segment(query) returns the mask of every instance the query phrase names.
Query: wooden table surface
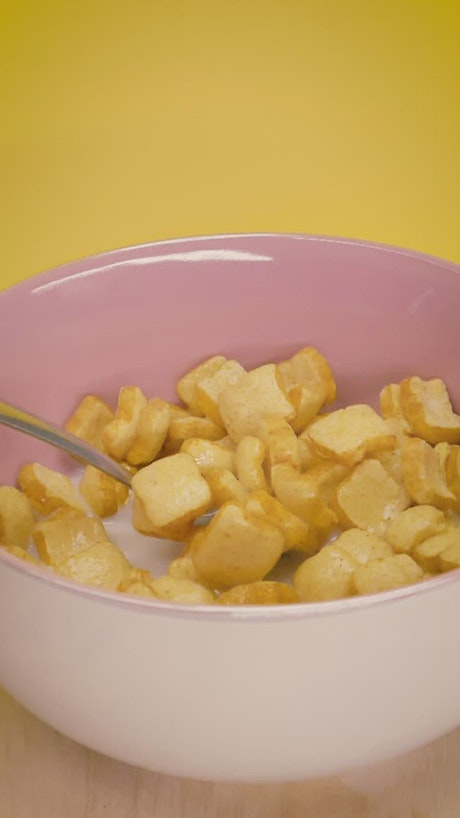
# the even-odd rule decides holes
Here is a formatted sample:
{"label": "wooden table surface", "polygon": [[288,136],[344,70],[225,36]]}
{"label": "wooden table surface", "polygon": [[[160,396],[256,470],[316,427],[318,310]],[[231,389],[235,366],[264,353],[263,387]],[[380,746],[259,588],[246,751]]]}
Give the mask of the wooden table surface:
{"label": "wooden table surface", "polygon": [[0,818],[363,818],[457,818],[460,814],[460,729],[427,747],[395,761],[343,777],[319,781],[279,785],[235,785],[192,782],[142,771],[114,761],[87,750],[60,735],[29,714],[5,693],[0,691]]}

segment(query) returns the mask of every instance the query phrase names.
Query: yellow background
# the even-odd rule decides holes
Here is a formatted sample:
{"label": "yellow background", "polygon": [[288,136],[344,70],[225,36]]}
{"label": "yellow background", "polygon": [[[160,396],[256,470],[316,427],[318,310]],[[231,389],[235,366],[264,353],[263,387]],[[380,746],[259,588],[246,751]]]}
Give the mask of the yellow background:
{"label": "yellow background", "polygon": [[2,118],[0,129],[1,284],[5,286],[64,261],[103,250],[161,238],[225,232],[278,231],[325,233],[394,243],[460,261],[460,1],[293,0],[150,0],[64,0],[60,2],[1,0],[0,71]]}

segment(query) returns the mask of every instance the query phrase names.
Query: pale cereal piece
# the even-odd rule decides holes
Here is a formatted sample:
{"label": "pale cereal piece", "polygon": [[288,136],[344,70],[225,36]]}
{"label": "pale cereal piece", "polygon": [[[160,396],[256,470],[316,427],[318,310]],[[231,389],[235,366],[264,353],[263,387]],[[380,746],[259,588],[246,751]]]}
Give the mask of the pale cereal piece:
{"label": "pale cereal piece", "polygon": [[315,528],[318,539],[317,545],[323,543],[334,529],[337,523],[337,515],[328,505],[326,497],[327,491],[325,473],[319,472],[312,474],[314,468],[308,472],[301,474],[290,466],[286,464],[279,464],[271,469],[271,477],[272,487],[276,497],[282,503],[292,512]]}
{"label": "pale cereal piece", "polygon": [[249,519],[260,519],[278,527],[281,531],[285,539],[284,551],[295,550],[307,553],[311,555],[317,552],[319,546],[317,533],[313,526],[303,520],[287,508],[284,504],[264,491],[258,491],[248,495],[245,502],[245,507]]}
{"label": "pale cereal piece", "polygon": [[43,566],[43,563],[38,559],[27,551],[26,549],[16,545],[0,545],[3,550],[24,561],[33,564],[37,566]]}
{"label": "pale cereal piece", "polygon": [[235,453],[236,449],[235,445],[228,435],[226,435],[222,438],[215,442],[216,443],[229,451]]}
{"label": "pale cereal piece", "polygon": [[291,387],[288,391],[288,397],[293,406],[295,411],[295,415],[290,423],[294,432],[298,434],[305,430],[308,424],[315,419],[325,402],[326,393],[323,385],[318,383],[309,385],[301,384]]}
{"label": "pale cereal piece", "polygon": [[380,393],[380,407],[383,418],[389,420],[396,420],[398,425],[397,428],[400,433],[406,434],[410,434],[412,430],[404,415],[401,404],[400,389],[400,385],[392,383],[384,387]]}
{"label": "pale cereal piece", "polygon": [[258,581],[247,584],[236,586],[229,590],[222,593],[219,599],[219,604],[226,605],[268,605],[291,604],[299,603],[301,600],[297,592],[290,586],[287,583],[274,581]]}
{"label": "pale cereal piece", "polygon": [[322,459],[309,437],[307,433],[308,429],[299,435],[298,440],[299,464],[300,471],[305,471],[317,464]]}
{"label": "pale cereal piece", "polygon": [[428,538],[415,547],[412,552],[412,556],[423,569],[426,572],[438,573],[441,569],[441,555],[444,551],[452,546],[457,546],[460,541],[460,528],[455,528],[451,527],[441,533]]}
{"label": "pale cereal piece", "polygon": [[142,569],[133,568],[121,582],[117,589],[119,592],[149,598],[155,598],[155,594],[152,587],[153,578],[150,572]]}
{"label": "pale cereal piece", "polygon": [[456,501],[454,508],[458,513],[460,510],[460,446],[456,445],[451,445],[449,448],[449,452],[445,464],[445,473],[448,489],[454,494]]}
{"label": "pale cereal piece", "polygon": [[191,438],[183,442],[179,451],[189,454],[194,460],[203,476],[206,476],[210,469],[219,468],[223,468],[235,473],[236,469],[236,463],[235,452],[229,449],[226,445],[222,445],[220,440],[216,441],[205,440],[198,438]]}
{"label": "pale cereal piece", "polygon": [[194,527],[192,521],[178,522],[173,522],[164,526],[154,526],[151,521],[145,509],[144,505],[138,497],[134,496],[133,501],[133,518],[132,516],[133,527],[140,533],[146,536],[156,537],[173,541],[182,542],[192,535]]}
{"label": "pale cereal piece", "polygon": [[[171,561],[168,567],[168,575],[177,579],[185,579],[206,587],[207,587],[207,583],[195,568],[188,549],[187,551],[177,558]],[[207,527],[203,526],[198,528],[204,529]],[[195,539],[195,536],[191,539]]]}
{"label": "pale cereal piece", "polygon": [[217,425],[222,426],[223,422],[219,408],[219,401],[220,395],[224,389],[236,385],[241,379],[246,372],[245,368],[235,360],[226,360],[217,370],[210,375],[199,380],[195,387],[194,400],[201,413],[212,420]]}
{"label": "pale cereal piece", "polygon": [[443,510],[453,508],[457,502],[455,496],[449,488],[438,457],[432,446],[420,438],[407,438],[402,441],[401,448],[404,479],[407,490],[412,500],[418,504],[432,505]]}
{"label": "pale cereal piece", "polygon": [[208,418],[198,417],[194,415],[188,414],[179,417],[173,418],[170,423],[169,428],[164,447],[164,452],[171,454],[177,453],[185,440],[197,438],[214,441],[221,439],[223,435],[223,429]]}
{"label": "pale cereal piece", "polygon": [[320,552],[304,561],[295,572],[293,579],[294,588],[302,600],[308,602],[323,601],[344,598],[352,595],[353,591],[352,577],[354,572],[360,564],[354,557],[333,543],[322,548]]}
{"label": "pale cereal piece", "polygon": [[158,398],[154,398],[148,401],[141,412],[136,427],[133,441],[126,452],[125,458],[128,464],[138,466],[149,464],[156,458],[162,448],[168,433],[171,415],[168,403]]}
{"label": "pale cereal piece", "polygon": [[393,450],[379,453],[373,456],[373,459],[379,460],[385,469],[389,474],[400,486],[406,498],[408,505],[410,502],[410,498],[405,485],[403,467],[401,446],[397,445]]}
{"label": "pale cereal piece", "polygon": [[338,485],[332,507],[337,511],[340,525],[345,528],[358,528],[369,531],[378,535],[383,535],[389,520],[408,506],[407,496],[401,487],[388,473],[379,461],[375,459],[369,459],[358,464],[349,476]]}
{"label": "pale cereal piece", "polygon": [[439,561],[439,567],[442,573],[460,568],[460,536],[459,541],[449,546],[440,554]]}
{"label": "pale cereal piece", "polygon": [[82,551],[76,553],[68,559],[54,566],[57,573],[73,581],[107,590],[116,590],[131,570],[130,564],[120,549],[109,541],[97,543]]}
{"label": "pale cereal piece", "polygon": [[196,386],[203,379],[210,377],[224,365],[227,359],[223,356],[217,355],[207,359],[181,377],[176,385],[176,390],[180,398],[194,414],[200,414],[200,410],[195,395]]}
{"label": "pale cereal piece", "polygon": [[405,417],[415,434],[429,443],[434,444],[444,441],[450,443],[460,443],[460,416],[454,413],[446,385],[441,379],[437,378],[426,380],[413,376],[402,381],[400,385],[400,394],[401,406]]}
{"label": "pale cereal piece", "polygon": [[142,504],[145,513],[154,530],[163,530],[172,525],[183,525],[191,522],[210,509],[212,500],[210,489],[193,458],[184,452],[155,461],[137,472],[133,477],[132,486],[134,493]]}
{"label": "pale cereal piece", "polygon": [[7,546],[16,546],[22,548],[26,548],[29,542],[34,524],[34,518],[31,506],[26,496],[17,489],[11,486],[0,485],[0,544]]}
{"label": "pale cereal piece", "polygon": [[396,443],[395,436],[391,434],[382,418],[369,406],[365,404],[356,404],[335,411],[325,416],[319,416],[308,428],[308,434],[313,443],[321,454],[328,456],[347,466],[352,466],[374,453],[393,449]]}
{"label": "pale cereal piece", "polygon": [[388,522],[384,537],[396,553],[410,553],[415,547],[428,538],[444,532],[447,526],[446,518],[442,511],[430,505],[421,505],[408,508],[401,512]]}
{"label": "pale cereal piece", "polygon": [[262,441],[256,437],[248,435],[242,438],[237,445],[236,456],[236,471],[238,479],[244,490],[248,492],[262,490],[268,491],[268,487],[263,466],[265,457],[266,448]]}
{"label": "pale cereal piece", "polygon": [[18,476],[19,485],[34,509],[38,511],[45,516],[60,508],[68,507],[84,511],[77,489],[69,478],[62,474],[37,463],[31,463],[22,467]]}
{"label": "pale cereal piece", "polygon": [[283,416],[270,414],[262,417],[259,422],[257,435],[266,447],[267,461],[267,468],[270,469],[274,466],[280,463],[287,463],[296,468],[300,468],[300,461],[299,442],[297,437],[291,426]]}
{"label": "pale cereal piece", "polygon": [[105,427],[102,433],[102,443],[107,453],[117,461],[122,461],[126,459],[126,454],[134,442],[138,423],[142,411],[147,404],[147,399],[141,389],[135,386],[127,386],[121,388],[119,392],[117,409],[114,418]]}
{"label": "pale cereal piece", "polygon": [[105,428],[114,418],[114,413],[111,407],[99,397],[92,395],[87,395],[83,399],[75,411],[71,416],[65,425],[65,429],[79,438],[87,442],[99,450],[103,451],[104,447],[102,443],[102,434]]}
{"label": "pale cereal piece", "polygon": [[321,386],[324,392],[324,403],[328,404],[333,402],[336,398],[336,386],[331,369],[326,359],[319,351],[312,347],[306,347],[299,351],[289,359],[278,364],[278,368],[284,384],[287,390],[300,384],[311,386]]}
{"label": "pale cereal piece", "polygon": [[79,509],[68,507],[63,507],[57,509],[51,513],[47,516],[47,520],[51,521],[58,520],[74,520],[84,518],[86,519],[89,515],[87,513],[83,508]]}
{"label": "pale cereal piece", "polygon": [[449,458],[451,448],[451,444],[445,442],[441,442],[434,446],[434,450],[439,460],[440,465],[442,474],[446,477],[447,469],[447,462]]}
{"label": "pale cereal piece", "polygon": [[156,598],[166,601],[179,604],[192,605],[211,605],[215,604],[216,600],[215,596],[210,589],[187,579],[181,579],[166,575],[161,577],[154,579],[151,586]]}
{"label": "pale cereal piece", "polygon": [[229,501],[244,501],[247,493],[236,476],[230,470],[223,467],[215,467],[208,470],[205,476],[212,495],[212,504],[217,508]]}
{"label": "pale cereal piece", "polygon": [[190,555],[196,569],[212,587],[231,587],[263,579],[274,567],[282,554],[284,546],[284,536],[278,528],[261,520],[251,521],[242,505],[237,503],[226,503],[218,511],[207,527],[205,532],[191,542]]}
{"label": "pale cereal piece", "polygon": [[333,544],[348,553],[361,564],[365,564],[376,559],[382,559],[393,555],[392,547],[382,538],[370,532],[356,528],[347,530],[339,535]]}
{"label": "pale cereal piece", "polygon": [[294,417],[295,411],[282,384],[277,368],[274,364],[267,364],[247,372],[235,386],[225,388],[220,395],[219,402],[219,408],[226,430],[232,441],[236,443],[246,435],[257,435],[260,420],[263,415],[272,414],[278,414],[290,420]]}
{"label": "pale cereal piece", "polygon": [[359,595],[373,594],[399,588],[419,582],[423,579],[423,570],[408,554],[399,554],[379,560],[373,560],[359,567],[353,574],[353,583],[354,591]]}
{"label": "pale cereal piece", "polygon": [[79,486],[80,491],[83,498],[87,502],[93,513],[102,518],[113,516],[123,504],[127,501],[129,494],[129,488],[111,476],[104,473],[93,466],[89,465],[84,470]]}
{"label": "pale cereal piece", "polygon": [[96,543],[109,541],[102,522],[94,517],[83,517],[66,518],[59,520],[45,520],[36,524],[32,533],[34,542],[38,553],[43,562],[48,565],[55,565],[61,563],[80,551],[84,551]]}

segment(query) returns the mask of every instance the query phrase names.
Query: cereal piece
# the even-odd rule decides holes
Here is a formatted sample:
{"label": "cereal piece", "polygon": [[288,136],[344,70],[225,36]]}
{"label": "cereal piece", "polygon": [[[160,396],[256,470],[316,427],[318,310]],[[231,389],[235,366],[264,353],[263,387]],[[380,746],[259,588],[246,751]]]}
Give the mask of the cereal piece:
{"label": "cereal piece", "polygon": [[89,516],[83,508],[79,509],[68,507],[63,507],[57,509],[47,516],[47,520],[51,521],[58,520],[74,520],[84,518],[86,519]]}
{"label": "cereal piece", "polygon": [[328,456],[347,466],[351,466],[363,460],[365,456],[378,452],[390,450],[395,446],[395,436],[390,434],[387,427],[382,419],[370,406],[363,404],[357,404],[340,409],[325,416],[321,416],[308,427],[308,432],[310,437],[320,454]]}
{"label": "cereal piece", "polygon": [[336,399],[336,386],[332,372],[327,361],[319,351],[312,347],[306,347],[298,352],[289,359],[278,364],[278,369],[284,384],[288,390],[299,385],[304,385],[315,388],[321,387],[324,394],[324,398],[323,403],[330,404]]}
{"label": "cereal piece", "polygon": [[184,452],[155,461],[137,472],[133,477],[132,486],[136,497],[140,502],[152,532],[157,536],[171,537],[171,531],[187,525],[211,508],[212,497],[209,487],[192,457]]}
{"label": "cereal piece", "polygon": [[308,424],[315,419],[324,404],[325,397],[325,393],[322,385],[319,384],[308,386],[300,384],[288,390],[288,397],[294,408],[295,414],[290,423],[295,433],[298,434],[305,430]]}
{"label": "cereal piece", "polygon": [[88,465],[85,469],[80,482],[79,487],[82,496],[96,516],[103,518],[113,516],[126,501],[129,495],[129,488],[109,475],[102,472],[93,466]]}
{"label": "cereal piece", "polygon": [[440,442],[434,446],[434,450],[439,460],[440,465],[442,474],[446,477],[447,463],[450,453],[451,448],[452,448],[451,444],[444,442]]}
{"label": "cereal piece", "polygon": [[[337,517],[333,510],[328,507],[326,497],[327,493],[326,478],[333,479],[329,463],[324,470],[320,465],[303,474],[300,473],[287,464],[280,464],[271,469],[271,477],[272,487],[276,497],[282,503],[292,512],[314,527],[318,536],[318,544],[324,542],[333,530],[337,522]],[[342,469],[337,464],[333,464],[332,468]],[[336,474],[337,480],[341,478]]]}
{"label": "cereal piece", "polygon": [[223,434],[222,427],[218,426],[208,418],[199,417],[187,413],[172,419],[169,428],[165,443],[165,447],[164,451],[170,454],[177,453],[185,440],[197,438],[214,441],[221,439]]}
{"label": "cereal piece", "polygon": [[126,460],[126,454],[134,442],[138,423],[142,411],[147,404],[147,399],[141,390],[135,386],[128,386],[120,388],[117,410],[112,421],[106,425],[102,433],[102,444],[109,455],[118,461]]}
{"label": "cereal piece", "polygon": [[379,593],[409,585],[421,581],[423,577],[423,571],[411,557],[406,554],[399,554],[379,560],[373,560],[359,567],[353,574],[353,586],[356,593],[360,595]]}
{"label": "cereal piece", "polygon": [[441,533],[430,537],[423,541],[413,549],[412,554],[414,558],[426,572],[438,573],[441,569],[441,563],[440,559],[441,555],[444,551],[452,546],[457,547],[460,541],[460,527],[447,527],[447,529]]}
{"label": "cereal piece", "polygon": [[299,435],[298,440],[299,464],[300,471],[306,471],[311,468],[323,459],[318,453],[314,445],[308,435],[308,426],[307,429]]}
{"label": "cereal piece", "polygon": [[224,365],[227,359],[223,356],[217,355],[207,359],[185,374],[176,384],[176,390],[180,398],[193,414],[200,414],[200,409],[196,400],[195,395],[196,387],[201,380],[210,377]]}
{"label": "cereal piece", "polygon": [[118,592],[150,598],[155,598],[155,594],[152,586],[153,578],[150,572],[142,569],[130,569],[130,571],[117,588]]}
{"label": "cereal piece", "polygon": [[355,558],[334,544],[323,547],[319,553],[309,558],[300,565],[293,577],[293,586],[303,601],[310,602],[338,599],[350,596],[353,592],[353,585],[352,580],[353,572],[361,565]]}
{"label": "cereal piece", "polygon": [[222,444],[220,440],[216,442],[197,438],[191,438],[182,443],[180,451],[188,454],[193,457],[202,475],[205,476],[212,468],[224,468],[234,473],[236,469],[235,458],[234,452]]}
{"label": "cereal piece", "polygon": [[439,559],[439,569],[443,572],[454,570],[460,567],[460,535],[457,542],[453,543],[441,552]]}
{"label": "cereal piece", "polygon": [[399,384],[389,384],[382,389],[380,393],[380,407],[383,418],[389,420],[393,419],[397,421],[397,427],[399,432],[405,434],[410,434],[412,430],[404,415],[401,404],[400,389]]}
{"label": "cereal piece", "polygon": [[0,547],[5,551],[26,562],[28,562],[37,566],[41,566],[44,564],[42,562],[27,551],[26,549],[16,545],[1,545]]}
{"label": "cereal piece", "polygon": [[263,415],[270,414],[278,414],[288,419],[293,419],[295,411],[282,384],[277,368],[274,364],[268,364],[247,372],[235,386],[225,388],[220,395],[219,402],[219,408],[226,430],[232,441],[236,443],[246,435],[257,435],[260,420]]}
{"label": "cereal piece", "polygon": [[414,376],[402,381],[400,385],[400,394],[401,406],[405,417],[415,434],[429,443],[434,444],[444,441],[451,443],[460,443],[460,416],[454,413],[452,407],[447,388],[444,382],[438,378],[423,381],[420,377]]}
{"label": "cereal piece", "polygon": [[86,549],[99,542],[104,542],[108,540],[104,527],[100,520],[83,516],[75,518],[66,518],[59,520],[47,520],[37,523],[33,530],[33,537],[39,556],[46,565],[55,565],[63,562],[75,554]]}
{"label": "cereal piece", "polygon": [[219,603],[225,605],[267,605],[290,604],[297,603],[301,601],[297,592],[290,586],[286,583],[273,581],[259,581],[237,586],[221,594],[219,599]]}
{"label": "cereal piece", "polygon": [[362,462],[356,466],[352,473],[338,485],[333,506],[337,511],[339,519],[339,524],[346,528],[359,528],[382,536],[389,520],[408,506],[407,498],[400,486],[388,473],[377,459],[370,459]]}
{"label": "cereal piece", "polygon": [[29,543],[34,523],[34,519],[31,506],[26,496],[17,489],[10,486],[2,485],[0,488],[0,544],[7,546],[16,546],[22,548],[26,548]]}
{"label": "cereal piece", "polygon": [[284,417],[277,415],[266,415],[260,419],[257,435],[266,447],[267,454],[266,458],[268,470],[280,463],[287,463],[296,468],[300,468],[300,462],[299,441],[291,426]]}
{"label": "cereal piece", "polygon": [[205,477],[211,492],[213,505],[217,508],[229,501],[244,501],[246,492],[239,480],[230,470],[222,467],[214,467],[207,471]]}
{"label": "cereal piece", "polygon": [[246,372],[243,366],[235,360],[227,360],[211,374],[202,378],[197,382],[194,393],[194,400],[201,413],[212,420],[217,425],[222,426],[223,422],[219,408],[219,401],[220,395],[225,388],[235,386]]}
{"label": "cereal piece", "polygon": [[440,461],[432,446],[420,438],[406,438],[402,442],[401,447],[404,479],[407,490],[414,503],[432,505],[443,510],[455,507],[456,497],[448,487],[445,476],[442,472]]}
{"label": "cereal piece", "polygon": [[109,541],[97,543],[82,551],[76,553],[68,559],[56,565],[55,570],[64,577],[73,581],[109,590],[116,590],[131,570],[130,564],[120,549]]}
{"label": "cereal piece", "polygon": [[405,485],[403,467],[401,446],[397,445],[393,450],[379,453],[373,456],[373,459],[379,460],[380,462],[391,477],[397,482],[406,498],[408,506],[410,502],[410,498]]}
{"label": "cereal piece", "polygon": [[159,398],[155,398],[148,401],[140,413],[135,432],[133,441],[126,452],[125,457],[128,464],[138,466],[145,465],[151,463],[159,453],[166,439],[170,423],[170,413],[169,404]]}
{"label": "cereal piece", "polygon": [[157,598],[174,603],[193,605],[211,605],[215,604],[215,596],[209,589],[195,582],[185,579],[181,579],[170,576],[164,576],[153,580],[152,585],[153,592]]}
{"label": "cereal piece", "polygon": [[451,445],[449,448],[449,452],[445,464],[445,475],[448,488],[454,495],[456,499],[456,502],[454,507],[457,512],[460,511],[460,446],[456,445]]}
{"label": "cereal piece", "polygon": [[212,587],[230,587],[263,579],[273,568],[281,556],[284,546],[284,536],[278,528],[263,521],[250,519],[240,503],[226,503],[219,510],[207,527],[205,532],[191,542],[190,555],[196,569]]}
{"label": "cereal piece", "polygon": [[244,490],[249,492],[268,489],[263,466],[266,448],[264,444],[256,437],[248,435],[242,438],[237,445],[236,456],[236,467],[238,479]]}
{"label": "cereal piece", "polygon": [[428,538],[441,533],[446,530],[446,518],[442,511],[430,505],[419,505],[404,510],[390,520],[385,532],[385,537],[396,553],[409,553],[419,544]]}
{"label": "cereal piece", "polygon": [[246,499],[245,508],[249,519],[261,519],[279,528],[285,539],[284,551],[293,550],[301,551],[311,555],[317,552],[319,546],[317,534],[313,527],[288,509],[284,504],[264,491],[258,491],[250,494]]}
{"label": "cereal piece", "polygon": [[[188,550],[169,564],[167,573],[170,576],[177,579],[185,579],[206,587],[207,584],[196,569],[190,555],[189,550]],[[205,530],[205,526],[197,527]],[[199,532],[195,532],[196,535]]]}
{"label": "cereal piece", "polygon": [[114,413],[109,405],[104,401],[98,397],[93,395],[87,395],[83,399],[75,411],[65,425],[65,429],[76,436],[85,441],[99,450],[103,451],[104,447],[102,443],[102,434],[105,428],[114,418]]}
{"label": "cereal piece", "polygon": [[78,490],[67,476],[39,464],[34,463],[23,466],[19,473],[18,480],[21,488],[35,510],[39,511],[42,515],[47,515],[60,508],[68,507],[83,511],[83,506],[78,495]]}
{"label": "cereal piece", "polygon": [[146,536],[156,537],[181,542],[191,536],[194,527],[191,521],[172,523],[166,526],[156,527],[152,524],[143,504],[138,497],[134,496],[133,501],[133,515],[132,520],[134,528],[140,533]]}
{"label": "cereal piece", "polygon": [[382,559],[393,555],[393,551],[390,545],[381,538],[372,533],[357,528],[353,528],[341,533],[334,542],[335,546],[339,547],[354,558],[361,564],[365,564],[376,559]]}

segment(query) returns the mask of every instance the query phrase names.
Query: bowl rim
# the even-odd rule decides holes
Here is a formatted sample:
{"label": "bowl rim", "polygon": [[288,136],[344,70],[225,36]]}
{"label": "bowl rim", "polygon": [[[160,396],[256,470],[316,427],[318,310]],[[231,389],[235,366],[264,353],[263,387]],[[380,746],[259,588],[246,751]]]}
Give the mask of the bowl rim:
{"label": "bowl rim", "polygon": [[[254,622],[285,622],[351,613],[357,610],[380,607],[431,592],[460,581],[460,568],[415,584],[380,593],[319,602],[305,602],[289,605],[245,606],[183,605],[100,589],[68,580],[55,574],[52,568],[37,566],[9,553],[5,548],[0,548],[0,564],[5,563],[11,569],[51,588],[55,587],[84,599],[99,601],[114,607],[133,609],[141,613],[184,619],[204,619],[208,621],[224,620],[228,622],[246,620]],[[160,240],[122,247],[86,256],[61,264],[27,278],[0,291],[0,304],[9,295],[23,290],[30,293],[46,284],[75,277],[85,267],[106,264],[117,260],[129,262],[131,253],[135,251],[194,243],[231,240],[272,239],[295,240],[348,245],[399,255],[430,263],[454,273],[460,274],[460,264],[422,252],[384,243],[331,235],[276,232],[248,232],[201,235]]]}

